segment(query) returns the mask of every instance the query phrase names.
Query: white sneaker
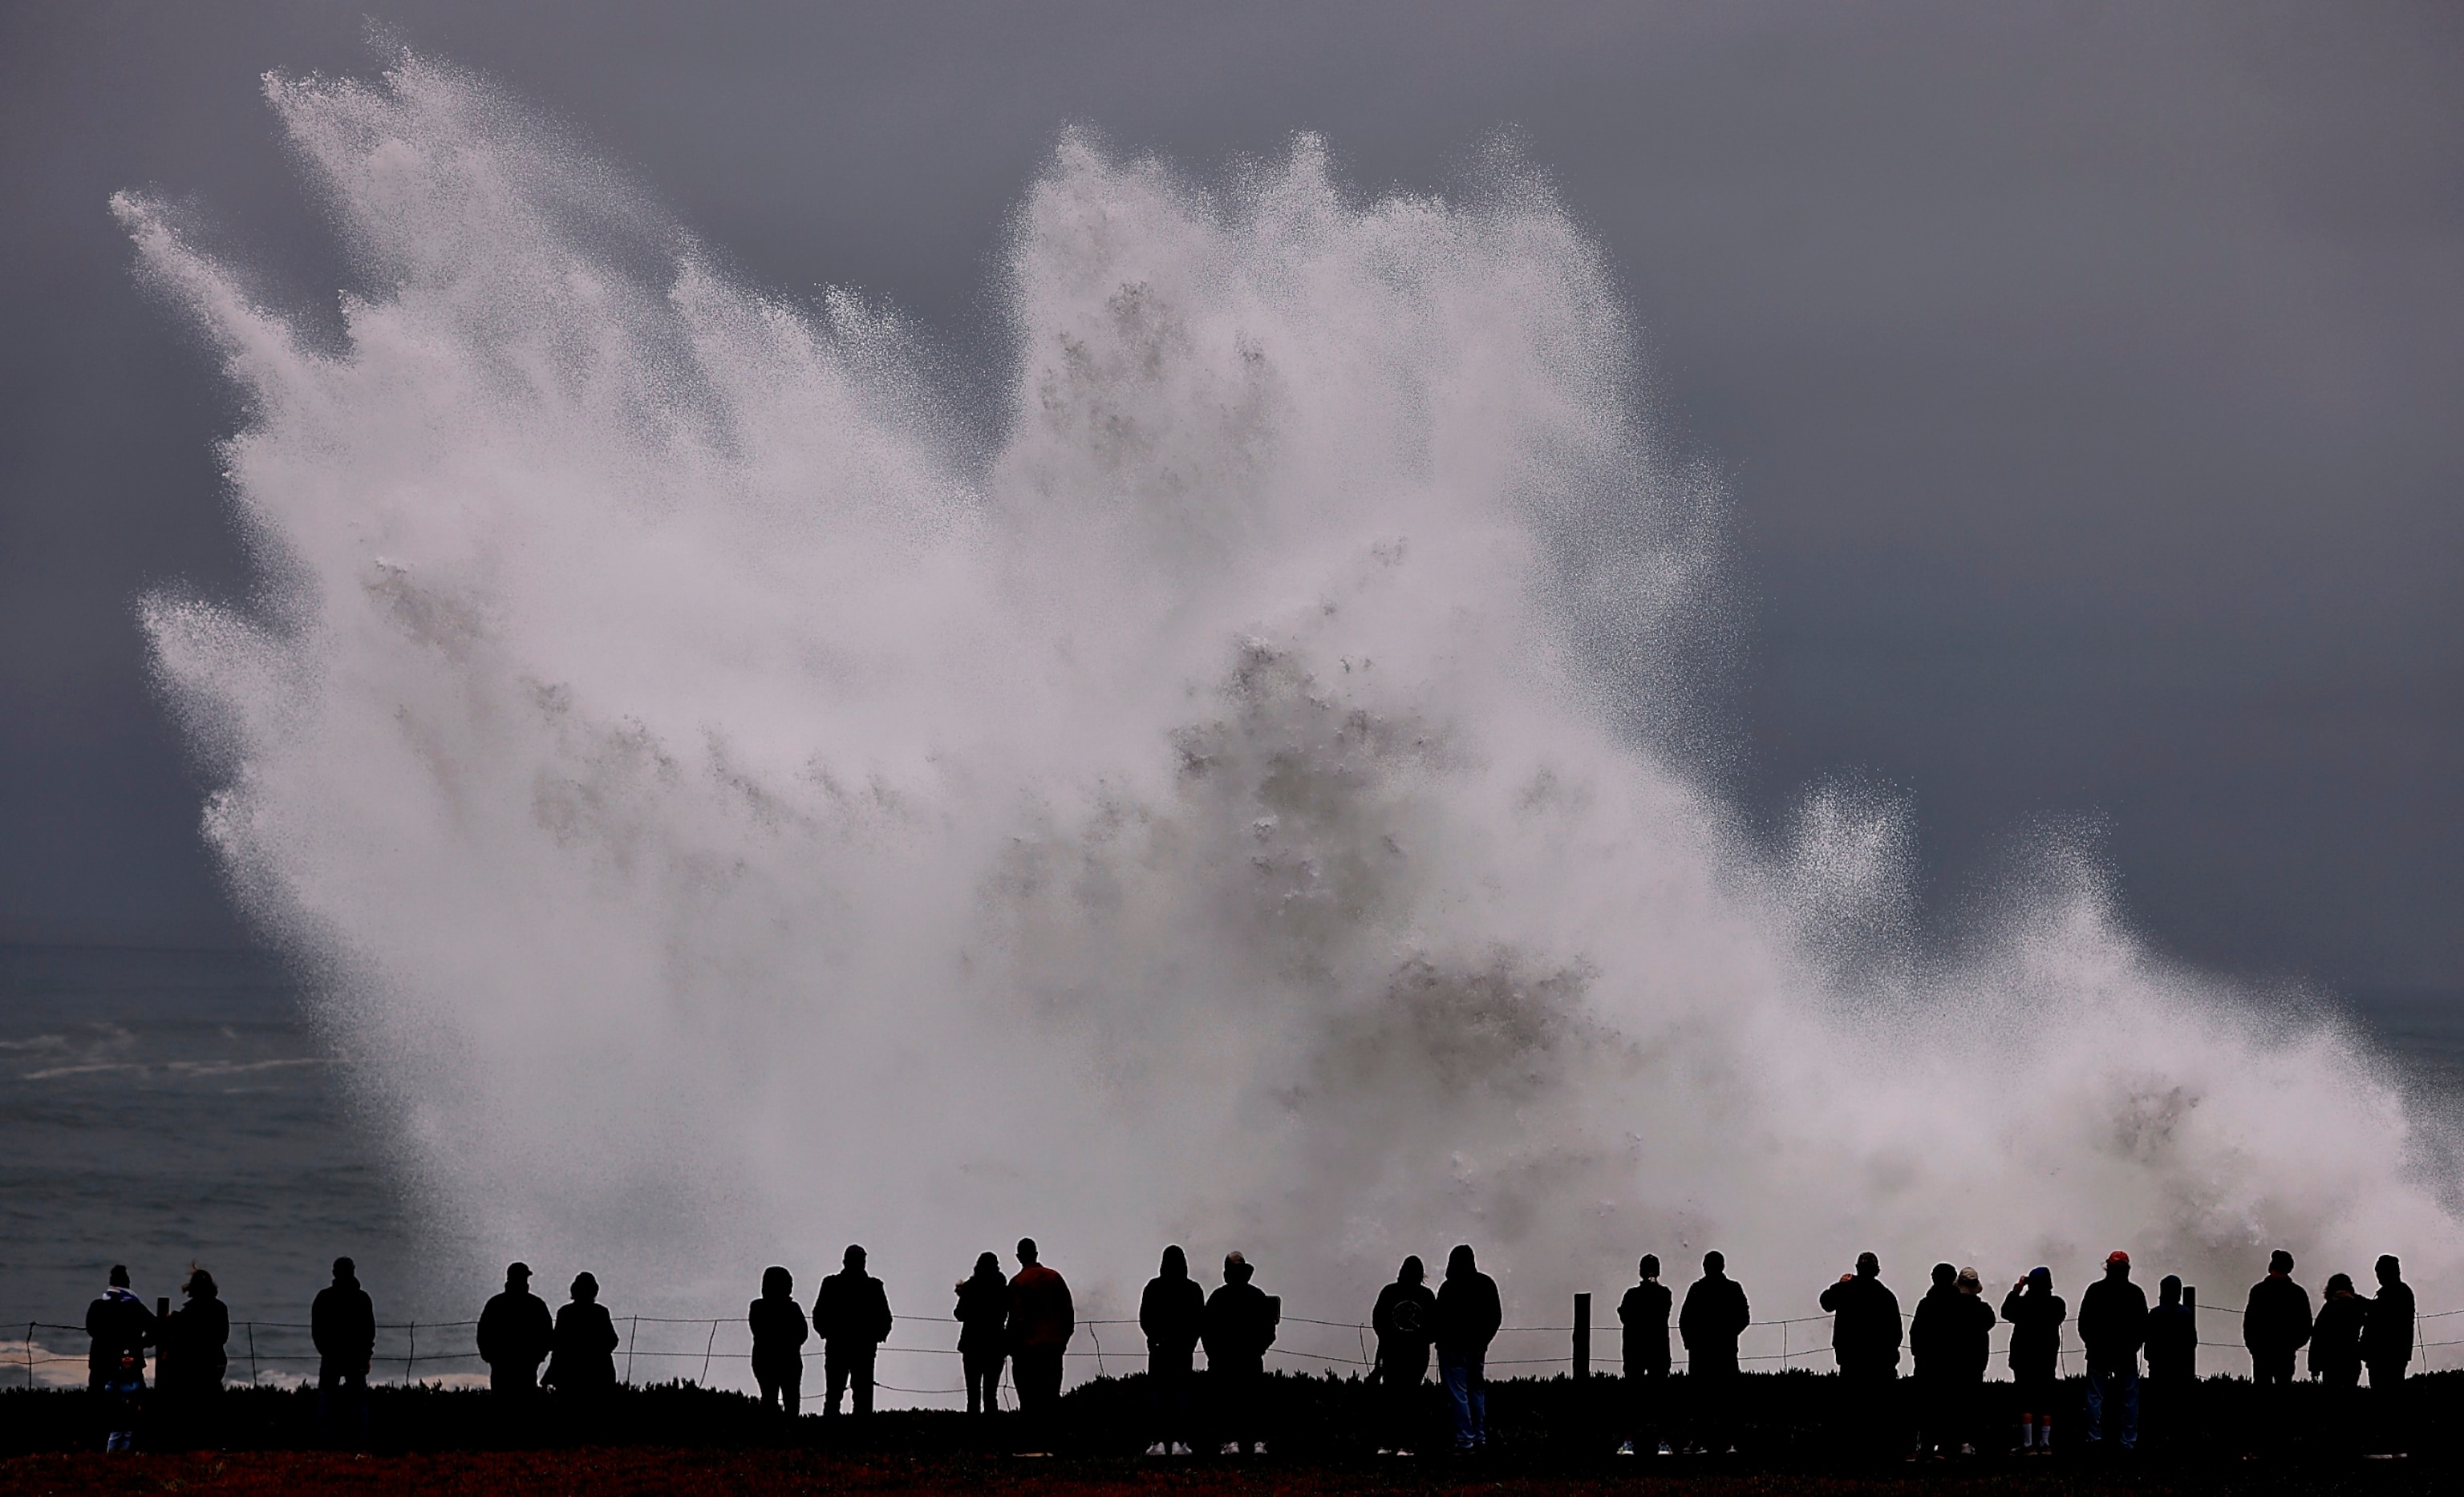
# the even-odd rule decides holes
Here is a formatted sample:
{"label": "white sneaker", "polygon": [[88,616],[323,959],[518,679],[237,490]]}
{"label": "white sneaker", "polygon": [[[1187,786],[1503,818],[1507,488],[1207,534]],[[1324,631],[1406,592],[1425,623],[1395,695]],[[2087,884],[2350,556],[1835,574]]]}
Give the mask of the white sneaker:
{"label": "white sneaker", "polygon": [[1668,1442],[1662,1441],[1658,1445],[1657,1454],[1663,1456],[1672,1456],[1674,1452],[1671,1445]]}
{"label": "white sneaker", "polygon": [[1621,1444],[1616,1453],[1620,1456],[1632,1456],[1637,1453],[1634,1444],[1630,1440]]}
{"label": "white sneaker", "polygon": [[1267,1455],[1267,1445],[1264,1441],[1254,1443],[1254,1455],[1263,1456]]}
{"label": "white sneaker", "polygon": [[1161,1457],[1171,1453],[1169,1445],[1165,1443],[1158,1442],[1150,1445],[1144,1453],[1150,1457]]}
{"label": "white sneaker", "polygon": [[1236,1443],[1228,1442],[1221,1444],[1218,1454],[1221,1456],[1230,1456],[1238,1453]]}

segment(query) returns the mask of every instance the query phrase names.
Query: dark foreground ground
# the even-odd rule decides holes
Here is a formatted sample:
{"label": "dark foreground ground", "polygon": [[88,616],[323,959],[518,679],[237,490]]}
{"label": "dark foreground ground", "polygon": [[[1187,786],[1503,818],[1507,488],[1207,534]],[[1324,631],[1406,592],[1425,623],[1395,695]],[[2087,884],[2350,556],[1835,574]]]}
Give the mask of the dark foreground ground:
{"label": "dark foreground ground", "polygon": [[[1611,1487],[1694,1493],[2458,1492],[2464,1481],[2464,1374],[2441,1374],[2410,1382],[2397,1410],[2365,1394],[2343,1405],[2308,1384],[2267,1405],[2240,1379],[2209,1379],[2169,1423],[2155,1410],[2147,1449],[2128,1460],[2089,1458],[2077,1443],[2079,1385],[2068,1388],[2057,1456],[2024,1461],[2006,1454],[2013,1420],[2007,1384],[1989,1385],[1975,1458],[1909,1464],[1896,1437],[1879,1459],[1852,1454],[1835,1378],[1797,1371],[1743,1379],[1738,1456],[1714,1458],[1616,1457],[1621,1388],[1616,1379],[1501,1382],[1491,1390],[1492,1449],[1477,1457],[1378,1458],[1374,1390],[1348,1378],[1274,1378],[1265,1412],[1271,1456],[1150,1460],[1138,1455],[1150,1437],[1142,1378],[1105,1379],[1072,1390],[1055,1425],[1039,1433],[1009,1414],[983,1421],[941,1412],[885,1412],[867,1424],[766,1416],[746,1397],[679,1384],[620,1390],[600,1407],[579,1413],[550,1399],[515,1412],[484,1393],[415,1387],[375,1389],[365,1453],[328,1449],[313,1391],[231,1388],[201,1421],[183,1426],[159,1410],[141,1429],[141,1454],[102,1456],[100,1407],[83,1391],[0,1392],[0,1493],[703,1493],[971,1491],[988,1497],[1177,1497],[1216,1493],[1563,1492]],[[1439,1450],[1435,1389],[1426,1389],[1419,1449]],[[1678,1378],[1671,1412],[1682,1421],[1685,1388]],[[2401,1446],[2401,1459],[2368,1459],[2365,1451]]]}

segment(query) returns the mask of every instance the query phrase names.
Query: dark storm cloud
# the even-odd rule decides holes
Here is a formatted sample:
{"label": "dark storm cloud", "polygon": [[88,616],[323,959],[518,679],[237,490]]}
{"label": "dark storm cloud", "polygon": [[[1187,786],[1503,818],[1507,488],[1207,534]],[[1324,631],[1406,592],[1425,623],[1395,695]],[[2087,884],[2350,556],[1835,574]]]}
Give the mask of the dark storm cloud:
{"label": "dark storm cloud", "polygon": [[2379,985],[2464,986],[2464,18],[2448,7],[1551,7],[298,5],[249,8],[21,5],[5,21],[0,308],[0,931],[160,937],[228,929],[194,832],[199,792],[145,688],[130,599],[163,581],[244,589],[249,574],[218,495],[209,444],[236,420],[202,358],[133,287],[105,195],[146,184],[194,198],[269,275],[269,295],[313,308],[346,275],[291,177],[253,83],[259,70],[365,70],[364,12],[411,44],[483,69],[592,136],[753,275],[786,288],[837,280],[890,294],[978,356],[991,345],[984,282],[1005,212],[1067,119],[1199,164],[1320,129],[1364,186],[1440,184],[1504,123],[1607,244],[1649,336],[1680,437],[1730,473],[1752,639],[1737,697],[1745,750],[1724,773],[1774,813],[1811,778],[1855,769],[1914,796],[1937,892],[1949,900],[2005,837],[2050,815],[2099,815],[2128,908],[2162,946],[2211,965]]}

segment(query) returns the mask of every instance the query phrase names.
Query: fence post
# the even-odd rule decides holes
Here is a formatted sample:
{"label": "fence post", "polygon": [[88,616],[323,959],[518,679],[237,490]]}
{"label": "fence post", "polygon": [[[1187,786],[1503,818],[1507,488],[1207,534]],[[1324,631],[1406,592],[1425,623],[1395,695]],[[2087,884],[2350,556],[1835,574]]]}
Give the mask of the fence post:
{"label": "fence post", "polygon": [[1573,1298],[1573,1378],[1578,1382],[1586,1381],[1590,1376],[1592,1294],[1587,1291],[1575,1293]]}
{"label": "fence post", "polygon": [[2198,1375],[2199,1346],[2198,1323],[2196,1318],[2197,1303],[2196,1287],[2185,1285],[2183,1291],[2183,1304],[2190,1315],[2190,1321],[2193,1332],[2192,1361],[2191,1375],[2194,1382]]}
{"label": "fence post", "polygon": [[706,1343],[705,1359],[701,1376],[700,1386],[707,1388],[708,1370],[715,1343],[715,1332],[721,1322],[714,1319],[710,1324],[709,1339]]}
{"label": "fence post", "polygon": [[625,1381],[628,1387],[631,1382],[631,1365],[634,1342],[638,1334],[638,1316],[628,1317],[628,1331],[627,1339]]}
{"label": "fence post", "polygon": [[405,1386],[409,1388],[413,1384],[416,1356],[416,1321],[409,1323],[407,1327],[408,1340],[408,1349],[406,1361],[406,1372]]}
{"label": "fence post", "polygon": [[35,1384],[34,1361],[33,1352],[33,1334],[35,1328],[34,1323],[29,1322],[26,1333],[25,1349],[28,1389],[32,1390]]}
{"label": "fence post", "polygon": [[251,1379],[252,1387],[259,1386],[259,1372],[256,1353],[253,1340],[253,1320],[246,1322],[248,1346],[251,1364]]}

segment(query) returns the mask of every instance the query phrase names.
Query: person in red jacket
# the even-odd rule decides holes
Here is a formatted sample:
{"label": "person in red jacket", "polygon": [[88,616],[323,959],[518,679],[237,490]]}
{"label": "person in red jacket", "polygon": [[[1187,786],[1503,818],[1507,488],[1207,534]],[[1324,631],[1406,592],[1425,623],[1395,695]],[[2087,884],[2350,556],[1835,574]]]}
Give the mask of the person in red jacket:
{"label": "person in red jacket", "polygon": [[1047,1415],[1059,1398],[1065,1352],[1074,1334],[1074,1309],[1067,1284],[1058,1272],[1040,1263],[1037,1245],[1032,1238],[1022,1238],[1016,1248],[1022,1268],[1011,1280],[1007,1330],[1015,1384],[1022,1410],[1038,1420]]}

